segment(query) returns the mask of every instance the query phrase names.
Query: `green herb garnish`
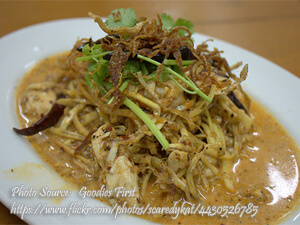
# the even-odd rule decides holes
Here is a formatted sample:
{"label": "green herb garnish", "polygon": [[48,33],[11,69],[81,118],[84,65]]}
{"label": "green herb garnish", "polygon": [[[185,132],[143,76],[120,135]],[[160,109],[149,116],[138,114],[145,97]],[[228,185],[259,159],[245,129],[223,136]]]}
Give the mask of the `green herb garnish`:
{"label": "green herb garnish", "polygon": [[[169,66],[173,65],[174,66],[178,65],[176,60],[169,59],[165,59],[164,61],[164,65]],[[193,64],[195,60],[182,60],[182,66],[187,66]]]}
{"label": "green herb garnish", "polygon": [[[92,90],[94,87],[94,83],[96,84],[100,91],[103,96],[109,89],[113,88],[112,83],[108,81],[110,76],[108,68],[109,62],[102,57],[111,52],[102,49],[100,44],[94,45],[91,49],[88,44],[83,47],[83,53],[85,56],[77,58],[76,61],[83,61],[87,60],[89,61],[87,69],[88,69],[88,74],[85,75],[86,83]],[[160,131],[156,126],[154,122],[148,117],[146,113],[141,110],[134,102],[127,98],[126,98],[123,103],[125,105],[133,111],[146,125],[154,135],[160,143],[164,149],[169,149],[169,143]],[[147,68],[141,62],[137,61],[127,61],[127,62],[124,68],[123,82],[119,89],[120,91],[124,91],[129,83],[133,78],[131,77],[131,73],[136,73],[142,71],[146,76],[148,73]],[[112,103],[114,96],[108,101],[108,105]]]}
{"label": "green herb garnish", "polygon": [[[160,16],[162,21],[163,27],[169,31],[175,27],[178,26],[183,26],[189,29],[192,34],[194,33],[193,27],[194,27],[193,23],[191,21],[180,18],[175,22],[174,21],[171,16],[165,13],[162,13]],[[179,34],[180,36],[184,36],[188,33],[184,30],[179,30]]]}
{"label": "green herb garnish", "polygon": [[154,135],[160,143],[161,144],[163,148],[167,150],[169,147],[169,143],[160,131],[156,126],[152,120],[144,113],[140,107],[139,107],[133,102],[130,99],[126,98],[123,103],[129,108],[144,122]]}
{"label": "green herb garnish", "polygon": [[121,8],[120,9],[116,9],[112,11],[110,15],[108,16],[106,21],[105,22],[107,26],[111,28],[128,27],[132,27],[136,25],[137,21],[137,17],[134,11],[130,8],[125,9]]}
{"label": "green herb garnish", "polygon": [[[195,92],[190,91],[187,93],[197,94],[202,98],[209,102],[209,103],[213,100],[210,98],[201,91],[188,77],[184,75],[184,76],[181,75],[170,68],[166,66],[164,66],[164,70],[165,70],[183,82],[191,88]],[[137,57],[154,65],[159,66],[162,64],[150,58],[138,54]],[[188,90],[179,85],[177,85],[185,91]],[[169,75],[170,79],[174,80],[171,77],[171,75]],[[179,84],[178,82],[175,83]]]}
{"label": "green herb garnish", "polygon": [[[113,51],[106,51],[102,48],[101,44],[97,44],[91,47],[87,44],[82,49],[83,56],[76,59],[78,61],[88,61],[88,65],[87,67],[88,73],[85,75],[86,83],[92,90],[95,84],[103,96],[113,87],[111,82],[109,69],[109,61],[102,58]],[[142,61],[128,60],[123,69],[121,78],[122,83],[118,90],[123,91],[126,89],[130,82],[138,82],[133,74],[140,72],[146,76],[145,80],[155,79],[157,66],[161,66],[162,64],[150,58],[137,54],[137,57]],[[164,69],[160,75],[160,79],[163,83],[169,79],[174,81],[181,89],[190,94],[197,94],[210,103],[212,99],[205,95],[188,76],[182,73],[178,68],[176,60],[165,59],[163,63]],[[117,9],[112,11],[105,22],[108,28],[133,27],[137,25],[137,16],[131,8],[126,9]],[[148,127],[160,143],[164,149],[169,149],[169,143],[155,124],[145,112],[141,108],[128,98],[126,98],[123,103],[125,105],[135,113]],[[160,15],[162,22],[163,28],[169,31],[177,26],[182,26],[187,27],[193,34],[193,22],[180,18],[176,22],[167,14],[164,13]],[[192,64],[195,60],[182,60],[182,66],[187,66]],[[181,37],[187,35],[187,30],[179,30],[178,33]],[[185,83],[191,90],[189,90],[181,85],[179,81]],[[113,102],[114,97],[111,97],[108,101],[108,105]]]}

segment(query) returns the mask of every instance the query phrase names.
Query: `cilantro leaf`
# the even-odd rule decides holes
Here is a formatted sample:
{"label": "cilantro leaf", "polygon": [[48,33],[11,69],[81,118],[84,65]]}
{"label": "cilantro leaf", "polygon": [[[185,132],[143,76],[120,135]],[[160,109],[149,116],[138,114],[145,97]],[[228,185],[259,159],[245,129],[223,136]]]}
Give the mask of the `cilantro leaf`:
{"label": "cilantro leaf", "polygon": [[[164,82],[168,80],[169,78],[170,80],[170,73],[164,70],[161,72],[160,79],[163,83]],[[147,79],[146,77],[146,81],[151,80],[155,80],[156,73],[155,71],[151,73],[148,77]]]}
{"label": "cilantro leaf", "polygon": [[[178,26],[183,26],[188,28],[193,35],[194,32],[193,27],[194,27],[193,23],[191,21],[180,18],[175,22],[174,21],[171,17],[171,16],[165,13],[162,13],[160,16],[163,24],[163,28],[165,28],[169,31],[175,27]],[[184,30],[179,30],[179,36],[184,36],[188,33]]]}
{"label": "cilantro leaf", "polygon": [[163,28],[166,28],[168,30],[172,28],[174,24],[174,21],[171,17],[171,16],[165,13],[163,13],[160,15],[161,21],[162,19]]}
{"label": "cilantro leaf", "polygon": [[[178,26],[182,26],[186,27],[191,31],[189,32],[194,33],[193,27],[194,27],[193,23],[191,21],[180,18],[175,22],[174,27]],[[184,36],[188,33],[186,31],[182,30],[180,30],[179,33],[180,36]]]}
{"label": "cilantro leaf", "polygon": [[161,77],[160,78],[162,82],[164,82],[168,80],[170,76],[170,73],[164,70],[163,70],[161,74]]}
{"label": "cilantro leaf", "polygon": [[102,45],[100,44],[93,45],[91,48],[88,43],[87,45],[86,43],[82,49],[83,56],[84,55],[86,56],[93,55],[105,52],[105,51],[106,50],[102,49]]}
{"label": "cilantro leaf", "polygon": [[90,46],[88,45],[90,44],[88,44],[84,45],[84,47],[82,49],[82,50],[83,55],[87,55],[86,56],[90,54],[91,50]]}
{"label": "cilantro leaf", "polygon": [[86,85],[90,86],[90,89],[94,89],[94,86],[89,76],[87,74],[85,75]]}
{"label": "cilantro leaf", "polygon": [[[92,75],[86,75],[85,77],[86,81],[86,85],[89,85],[92,90],[94,87],[92,80],[94,81],[97,86],[100,90],[102,94],[105,94],[106,90],[104,88],[105,85],[106,89],[110,89],[112,88],[112,84],[108,82],[105,81],[107,77],[111,76],[110,75],[109,73],[108,66],[109,62],[107,60],[101,59],[98,61],[90,61],[87,68],[89,73],[92,73]],[[97,72],[96,70],[98,69],[99,65],[101,65],[100,69]]]}
{"label": "cilantro leaf", "polygon": [[125,66],[125,72],[123,78],[124,79],[132,79],[132,78],[130,74],[130,73],[134,73],[135,74],[141,70],[140,63],[139,61],[135,61],[131,60],[132,61],[127,61],[127,62]]}
{"label": "cilantro leaf", "polygon": [[91,49],[91,54],[97,54],[105,52],[105,50],[103,49],[101,44],[95,44]]}
{"label": "cilantro leaf", "polygon": [[130,8],[125,9],[121,8],[120,9],[116,9],[112,11],[110,15],[108,16],[106,21],[105,22],[107,26],[111,28],[128,27],[132,27],[136,25],[137,21],[137,17],[134,11]]}

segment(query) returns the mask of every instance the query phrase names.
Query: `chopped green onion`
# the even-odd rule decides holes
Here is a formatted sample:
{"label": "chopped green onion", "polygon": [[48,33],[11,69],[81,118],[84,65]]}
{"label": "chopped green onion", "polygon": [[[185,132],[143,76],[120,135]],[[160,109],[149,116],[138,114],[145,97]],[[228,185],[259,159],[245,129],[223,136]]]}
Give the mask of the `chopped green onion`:
{"label": "chopped green onion", "polygon": [[[147,116],[147,114],[142,111],[139,106],[138,106],[133,102],[130,99],[126,98],[123,103],[125,105],[133,111],[146,125],[151,131],[160,143],[165,150],[167,150],[169,147],[169,143],[160,131],[156,126],[152,120]],[[119,89],[122,93],[125,90],[131,80],[127,79],[122,84]],[[114,97],[113,97],[109,100],[108,104],[111,104],[112,100],[113,102]]]}
{"label": "chopped green onion", "polygon": [[[133,111],[146,125],[154,135],[166,151],[169,147],[169,143],[155,124],[148,116],[147,114],[142,111],[140,107],[130,100],[130,99],[126,98],[123,103],[125,105]],[[87,56],[80,57],[76,58],[76,61],[78,61],[93,60],[97,62],[100,61],[96,58],[100,58],[113,51],[106,51],[108,52],[103,52],[98,54],[94,54]],[[121,86],[120,86],[119,90],[123,92],[126,88],[128,85],[130,81],[130,79],[125,79]],[[141,69],[143,73],[143,74],[148,75],[149,73],[145,65],[142,64]],[[108,104],[111,104],[114,98],[113,96],[108,102]]]}
{"label": "chopped green onion", "polygon": [[190,94],[198,94],[194,91],[192,91],[188,90],[181,85],[180,85],[176,79],[171,76],[169,78],[175,82],[178,86],[186,92]]}
{"label": "chopped green onion", "polygon": [[[126,79],[122,84],[119,89],[122,93],[126,88],[130,81],[129,79]],[[111,104],[114,98],[113,96],[108,102],[108,104]]]}
{"label": "chopped green onion", "polygon": [[160,143],[165,150],[167,150],[169,147],[169,143],[154,123],[147,115],[147,114],[142,111],[140,107],[135,104],[134,102],[127,98],[126,98],[123,103],[129,108],[144,122],[154,135]]}
{"label": "chopped green onion", "polygon": [[[203,93],[190,79],[186,79],[182,76],[170,68],[165,66],[164,65],[164,70],[168,71],[170,73],[183,82],[193,89],[199,96],[205,100],[210,103],[212,100],[212,99]],[[143,60],[153,64],[157,66],[159,66],[162,64],[154,60],[144,56],[137,54],[137,57]]]}
{"label": "chopped green onion", "polygon": [[[178,65],[176,60],[169,59],[165,59],[163,63],[165,64],[163,65]],[[193,64],[195,60],[182,60],[182,66],[187,66]]]}

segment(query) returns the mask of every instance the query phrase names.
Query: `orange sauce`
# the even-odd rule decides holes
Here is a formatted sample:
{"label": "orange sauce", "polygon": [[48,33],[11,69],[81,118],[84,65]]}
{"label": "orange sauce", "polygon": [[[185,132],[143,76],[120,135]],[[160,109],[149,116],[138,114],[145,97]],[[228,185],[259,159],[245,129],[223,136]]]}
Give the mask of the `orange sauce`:
{"label": "orange sauce", "polygon": [[[300,153],[299,148],[286,131],[261,105],[254,101],[251,107],[251,113],[254,119],[254,129],[252,141],[245,146],[239,159],[235,162],[232,173],[234,180],[234,185],[238,192],[236,193],[228,193],[224,187],[218,183],[214,184],[210,191],[201,190],[205,198],[204,206],[234,206],[238,204],[244,206],[250,203],[258,207],[258,213],[253,217],[245,213],[241,218],[237,215],[228,215],[228,217],[200,215],[181,215],[176,219],[170,218],[174,215],[147,215],[141,216],[145,219],[164,224],[265,224],[275,224],[280,222],[284,219],[297,208],[300,196],[299,179],[299,173]],[[65,179],[79,187],[86,186],[92,188],[100,188],[97,179],[85,177],[80,175],[80,171],[76,171],[76,166],[72,161],[72,157],[65,153],[60,149],[55,148],[51,140],[54,135],[46,131],[41,135],[36,135],[28,139],[33,147],[45,162],[49,165]],[[63,74],[68,72],[68,69],[63,66],[56,66],[64,63],[66,55],[59,55],[45,60],[27,74],[19,86],[16,95],[17,112],[22,127],[24,127],[29,118],[24,114],[21,102],[23,90],[31,83],[54,79]],[[173,206],[175,199],[180,199],[178,195],[161,197],[157,196],[150,183],[142,204],[147,205],[148,202],[152,206]]]}

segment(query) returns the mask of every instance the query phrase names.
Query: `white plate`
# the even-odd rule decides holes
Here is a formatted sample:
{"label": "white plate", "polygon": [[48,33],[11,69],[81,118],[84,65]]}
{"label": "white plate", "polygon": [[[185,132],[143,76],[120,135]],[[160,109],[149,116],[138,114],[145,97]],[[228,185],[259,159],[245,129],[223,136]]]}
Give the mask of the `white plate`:
{"label": "white plate", "polygon": [[[31,26],[9,34],[0,39],[0,58],[1,66],[0,75],[1,79],[0,86],[0,98],[1,108],[0,112],[1,124],[0,135],[1,139],[0,148],[1,155],[0,162],[1,180],[0,193],[0,200],[10,209],[14,202],[35,208],[39,203],[45,203],[49,206],[66,206],[77,200],[81,206],[86,200],[88,207],[105,206],[95,199],[83,199],[74,191],[70,197],[65,199],[57,205],[49,199],[33,197],[29,198],[12,196],[11,189],[24,183],[25,190],[31,187],[37,189],[46,184],[51,188],[63,187],[64,181],[48,167],[41,160],[24,138],[18,136],[12,131],[12,127],[19,127],[15,111],[14,98],[14,90],[24,73],[36,62],[50,55],[71,49],[77,38],[91,37],[97,39],[105,35],[91,19],[87,18],[54,21]],[[244,85],[245,90],[264,105],[284,126],[290,133],[297,143],[300,143],[300,119],[299,115],[300,107],[299,101],[300,93],[300,80],[292,74],[267,60],[248,51],[216,39],[208,44],[212,47],[216,47],[225,51],[224,55],[230,64],[240,61],[249,64],[249,75]],[[69,217],[59,214],[42,215],[38,214],[24,214],[24,220],[31,224],[51,224],[55,223],[66,224],[86,224],[99,223],[108,224],[112,223],[125,224],[138,224],[142,221],[135,217],[120,215],[116,221],[112,215],[73,215]],[[211,37],[204,35],[196,34],[194,38],[197,45]],[[24,175],[18,177],[14,175],[8,175],[11,168],[24,170]],[[286,224],[299,224],[300,220],[297,215],[298,210]],[[24,162],[29,163],[29,170],[26,174]],[[143,225],[151,222],[144,221],[143,220]]]}

